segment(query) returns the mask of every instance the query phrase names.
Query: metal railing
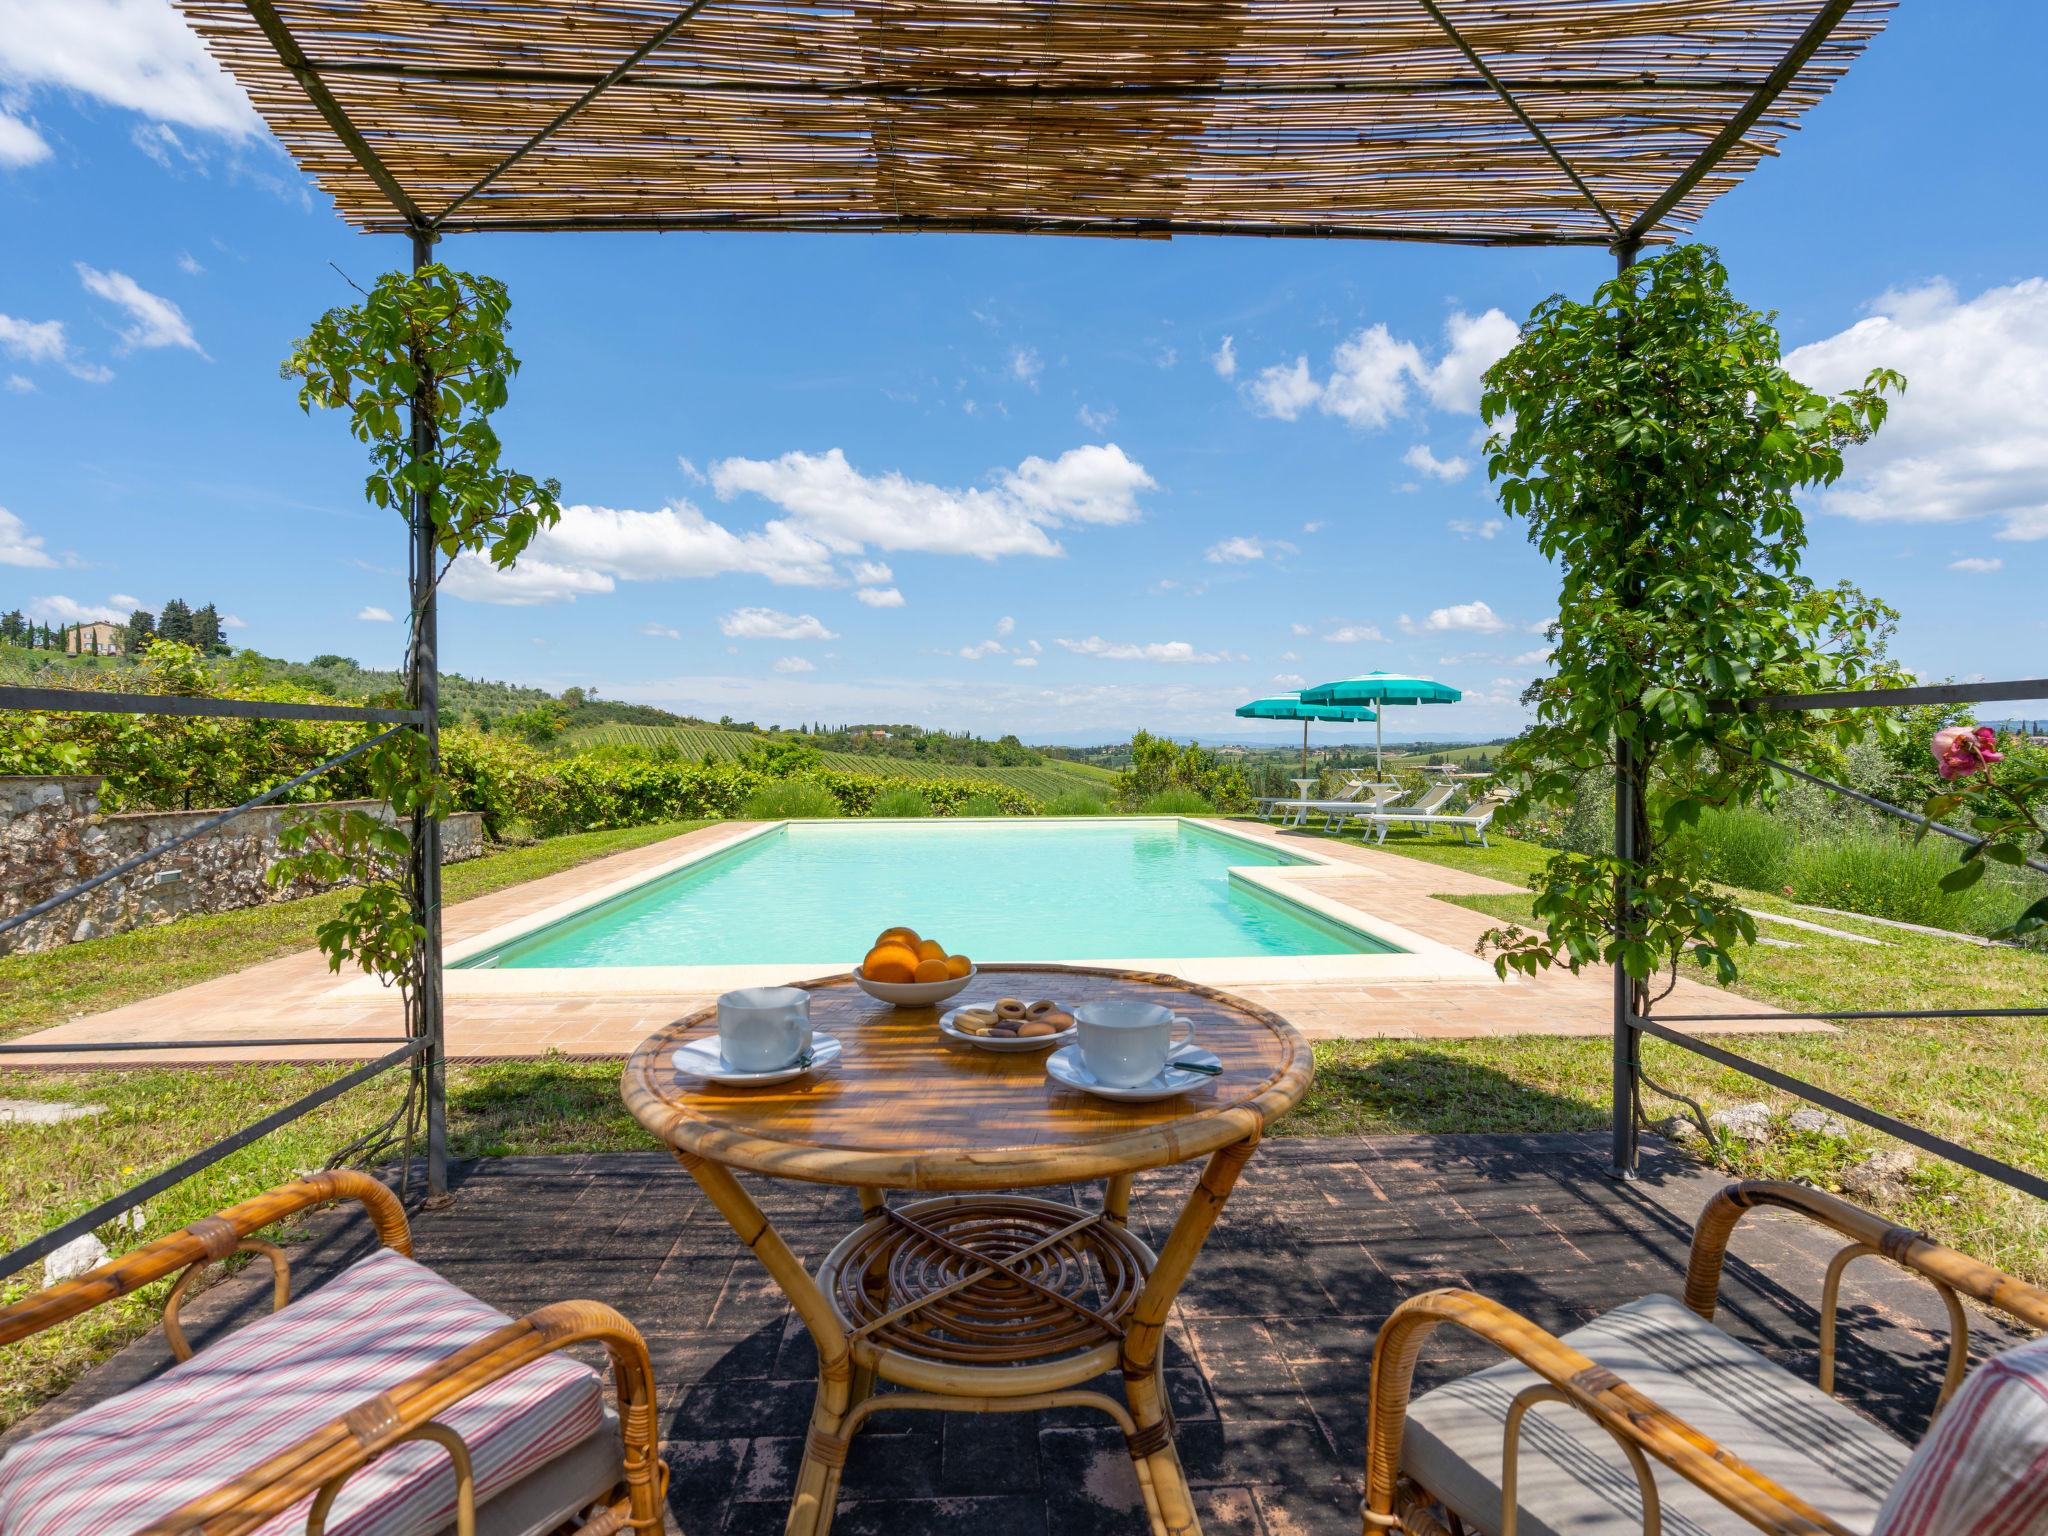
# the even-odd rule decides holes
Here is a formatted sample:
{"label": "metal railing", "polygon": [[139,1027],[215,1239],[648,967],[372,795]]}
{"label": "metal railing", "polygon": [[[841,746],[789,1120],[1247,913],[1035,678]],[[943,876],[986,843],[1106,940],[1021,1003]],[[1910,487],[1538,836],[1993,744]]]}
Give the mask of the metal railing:
{"label": "metal railing", "polygon": [[[284,1126],[402,1065],[411,1071],[404,1100],[381,1124],[336,1151],[329,1167],[400,1145],[401,1179],[409,1179],[413,1144],[425,1121],[428,1198],[445,1197],[445,1092],[438,1012],[409,1018],[404,1037],[354,1035],[243,1039],[11,1042],[0,1045],[0,1058],[161,1050],[185,1051],[284,1046],[300,1047],[389,1046],[390,1050],[297,1100],[227,1135],[0,1257],[0,1281]],[[0,920],[0,935],[14,931],[281,798],[407,729],[423,729],[428,718],[424,711],[0,685],[0,710],[140,714],[383,724],[387,727],[274,787]],[[436,921],[424,963],[437,984],[441,960]]]}
{"label": "metal railing", "polygon": [[[1613,1172],[1624,1179],[1637,1176],[1639,1130],[1645,1122],[1640,1042],[1647,1034],[2034,1197],[2048,1201],[2048,1179],[1768,1065],[1671,1027],[1675,1025],[1794,1019],[1820,1022],[1892,1019],[2003,1018],[2048,1017],[2048,1008],[1974,1008],[1732,1014],[1644,1014],[1634,1007],[1634,989],[1616,965],[1614,1043],[1616,1091],[1612,1114]],[[1782,711],[1915,707],[1931,705],[2048,699],[2048,679],[1770,696],[1725,704],[1722,708]],[[1773,768],[1933,834],[1975,847],[1984,841],[1971,834],[1795,766],[1770,759]],[[2048,862],[2029,857],[2027,867],[2048,874]],[[1651,1091],[1678,1097],[1650,1082]]]}

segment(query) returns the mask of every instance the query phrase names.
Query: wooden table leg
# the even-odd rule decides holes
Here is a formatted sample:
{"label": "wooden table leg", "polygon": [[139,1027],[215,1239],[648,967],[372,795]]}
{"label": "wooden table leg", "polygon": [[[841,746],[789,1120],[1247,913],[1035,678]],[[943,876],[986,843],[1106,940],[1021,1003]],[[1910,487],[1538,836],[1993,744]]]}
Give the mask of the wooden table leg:
{"label": "wooden table leg", "polygon": [[1129,1438],[1129,1447],[1157,1536],[1199,1536],[1200,1525],[1174,1444],[1161,1371],[1164,1324],[1213,1225],[1258,1142],[1255,1136],[1215,1151],[1180,1214],[1127,1324],[1121,1360],[1125,1389],[1137,1429]]}
{"label": "wooden table leg", "polygon": [[1104,1211],[1107,1216],[1120,1224],[1127,1225],[1130,1202],[1135,1175],[1125,1173],[1111,1176],[1105,1183],[1104,1198]]}
{"label": "wooden table leg", "polygon": [[854,1398],[853,1365],[849,1341],[829,1302],[765,1215],[728,1169],[687,1152],[674,1150],[676,1157],[771,1275],[810,1332],[819,1356],[819,1383],[804,1454],[785,1530],[787,1536],[828,1536],[847,1447],[843,1431]]}

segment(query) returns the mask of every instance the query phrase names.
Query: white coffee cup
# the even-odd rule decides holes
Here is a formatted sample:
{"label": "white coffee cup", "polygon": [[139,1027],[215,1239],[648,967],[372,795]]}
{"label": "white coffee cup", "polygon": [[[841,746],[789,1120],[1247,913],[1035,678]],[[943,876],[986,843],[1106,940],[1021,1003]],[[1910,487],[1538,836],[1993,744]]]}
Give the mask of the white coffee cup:
{"label": "white coffee cup", "polygon": [[744,1072],[777,1071],[794,1065],[812,1044],[809,991],[790,987],[755,987],[728,992],[718,999],[717,1009],[720,1052],[727,1069]]}
{"label": "white coffee cup", "polygon": [[1133,1088],[1159,1077],[1177,1043],[1172,1038],[1175,1023],[1187,1025],[1187,1044],[1194,1040],[1194,1024],[1169,1008],[1154,1003],[1113,1001],[1081,1004],[1074,1009],[1082,1060],[1091,1075],[1108,1087]]}

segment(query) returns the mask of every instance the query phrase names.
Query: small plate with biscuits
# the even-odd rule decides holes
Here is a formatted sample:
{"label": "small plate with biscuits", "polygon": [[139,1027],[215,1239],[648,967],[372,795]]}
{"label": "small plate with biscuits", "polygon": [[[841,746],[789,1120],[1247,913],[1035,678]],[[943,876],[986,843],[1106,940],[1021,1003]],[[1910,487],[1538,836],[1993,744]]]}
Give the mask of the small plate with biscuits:
{"label": "small plate with biscuits", "polygon": [[944,1014],[938,1022],[941,1034],[978,1049],[1001,1053],[1029,1052],[1069,1044],[1076,1038],[1077,1028],[1073,1015],[1051,999],[1028,1002],[1009,996],[992,1004],[958,1007]]}

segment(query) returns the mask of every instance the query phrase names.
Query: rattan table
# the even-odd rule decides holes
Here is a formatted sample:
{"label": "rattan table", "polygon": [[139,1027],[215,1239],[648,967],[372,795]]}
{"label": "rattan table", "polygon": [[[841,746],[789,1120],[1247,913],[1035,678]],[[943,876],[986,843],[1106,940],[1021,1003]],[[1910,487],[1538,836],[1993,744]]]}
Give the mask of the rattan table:
{"label": "rattan table", "polygon": [[[1266,1126],[1297,1104],[1313,1076],[1310,1048],[1290,1023],[1261,1007],[1171,977],[1056,966],[987,969],[949,1007],[1011,995],[1073,1004],[1115,996],[1161,1001],[1188,1017],[1226,1069],[1220,1078],[1174,1100],[1111,1104],[1049,1080],[1042,1053],[994,1054],[951,1042],[937,1030],[938,1009],[895,1009],[865,997],[846,974],[808,982],[814,1025],[843,1043],[833,1067],[779,1087],[723,1088],[677,1072],[676,1045],[715,1027],[715,1008],[703,1008],[648,1038],[627,1062],[621,1089],[629,1109],[669,1146],[787,1296],[817,1343],[819,1389],[786,1530],[794,1536],[827,1533],[851,1436],[876,1409],[1007,1411],[1082,1405],[1107,1413],[1124,1431],[1154,1533],[1173,1536],[1200,1531],[1173,1442],[1161,1374],[1164,1322],[1216,1218]],[[864,1219],[810,1274],[734,1176],[736,1171],[857,1188]],[[1206,1155],[1207,1165],[1157,1256],[1127,1226],[1134,1174]],[[1100,1181],[1105,1188],[1095,1210],[1004,1191]],[[1125,1402],[1084,1386],[1110,1369],[1121,1370]],[[891,1206],[887,1190],[927,1195]],[[876,1396],[878,1378],[899,1388]]]}

